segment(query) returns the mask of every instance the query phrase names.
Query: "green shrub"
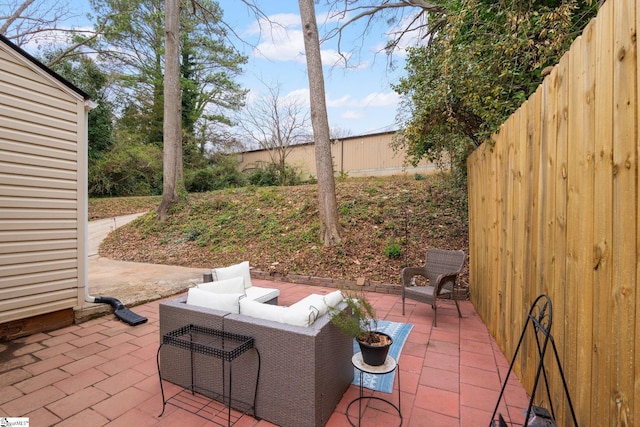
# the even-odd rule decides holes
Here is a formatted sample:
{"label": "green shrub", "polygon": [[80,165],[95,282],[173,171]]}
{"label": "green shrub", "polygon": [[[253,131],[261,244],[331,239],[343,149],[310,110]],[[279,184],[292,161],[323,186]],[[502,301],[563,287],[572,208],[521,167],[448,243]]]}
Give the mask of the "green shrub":
{"label": "green shrub", "polygon": [[401,254],[401,248],[400,246],[397,242],[393,241],[387,244],[383,250],[385,255],[389,258],[397,259],[400,258]]}
{"label": "green shrub", "polygon": [[302,181],[299,173],[293,166],[285,165],[283,169],[274,163],[263,163],[248,173],[247,180],[251,185],[260,186],[299,185]]}
{"label": "green shrub", "polygon": [[99,158],[89,160],[88,189],[90,197],[142,196],[162,194],[162,149],[153,145],[149,145],[125,143],[120,143],[113,145],[112,149]]}
{"label": "green shrub", "polygon": [[275,167],[272,165],[267,165],[258,167],[252,170],[248,173],[247,180],[251,185],[260,186],[275,186],[279,185],[277,173]]}
{"label": "green shrub", "polygon": [[185,186],[188,192],[204,192],[218,190],[231,187],[236,187],[244,185],[244,178],[237,168],[237,162],[229,160],[228,158],[223,158],[214,165],[194,170],[189,170],[185,171]]}

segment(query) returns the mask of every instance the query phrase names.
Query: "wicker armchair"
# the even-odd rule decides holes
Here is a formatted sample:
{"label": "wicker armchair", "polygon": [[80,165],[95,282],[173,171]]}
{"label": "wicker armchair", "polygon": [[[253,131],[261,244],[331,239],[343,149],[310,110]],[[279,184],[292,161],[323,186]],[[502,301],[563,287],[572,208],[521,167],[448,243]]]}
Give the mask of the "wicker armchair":
{"label": "wicker armchair", "polygon": [[[465,259],[465,255],[463,251],[454,251],[432,248],[427,250],[425,265],[421,267],[407,267],[402,270],[402,314],[405,315],[405,299],[407,298],[421,302],[431,304],[434,311],[434,326],[437,326],[437,298],[448,297],[454,300],[459,316],[462,317],[458,303],[455,297],[455,288],[457,284],[457,278],[462,269]],[[427,286],[417,286],[413,285],[411,279],[417,275],[425,277],[429,282]]]}

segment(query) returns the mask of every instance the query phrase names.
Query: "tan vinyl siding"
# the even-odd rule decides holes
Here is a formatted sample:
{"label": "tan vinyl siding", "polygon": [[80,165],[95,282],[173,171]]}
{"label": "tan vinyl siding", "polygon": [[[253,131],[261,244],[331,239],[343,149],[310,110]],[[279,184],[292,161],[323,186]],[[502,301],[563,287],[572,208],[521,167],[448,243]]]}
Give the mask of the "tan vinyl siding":
{"label": "tan vinyl siding", "polygon": [[[406,164],[404,151],[395,152],[391,146],[395,132],[384,133],[343,138],[333,142],[331,148],[335,173],[344,172],[352,177],[373,176],[381,176],[408,173],[430,173],[436,170],[436,166],[432,163],[423,160],[417,167]],[[305,176],[316,175],[315,153],[313,144],[293,146],[286,159],[287,164],[294,166]],[[257,167],[262,163],[267,163],[271,161],[268,150],[257,150],[240,154],[240,170],[249,170]]]}
{"label": "tan vinyl siding", "polygon": [[0,324],[65,309],[74,308],[82,304],[81,295],[84,245],[82,236],[85,198],[82,180],[86,149],[78,144],[84,140],[84,98],[8,47],[0,42]]}

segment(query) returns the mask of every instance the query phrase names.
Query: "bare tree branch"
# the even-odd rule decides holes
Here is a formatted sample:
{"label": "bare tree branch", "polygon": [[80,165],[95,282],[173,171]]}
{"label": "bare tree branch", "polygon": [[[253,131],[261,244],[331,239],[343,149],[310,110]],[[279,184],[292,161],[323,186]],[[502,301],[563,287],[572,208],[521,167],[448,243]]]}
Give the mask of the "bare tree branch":
{"label": "bare tree branch", "polygon": [[[308,141],[312,138],[309,131],[310,121],[309,111],[300,99],[281,98],[279,85],[271,86],[265,85],[270,93],[258,99],[246,108],[238,121],[238,126],[242,129],[244,138],[251,141],[258,146],[268,152],[271,161],[282,173],[286,168],[286,158],[296,145]],[[281,179],[287,178],[282,174]]]}
{"label": "bare tree branch", "polygon": [[0,33],[19,46],[23,46],[35,38],[45,34],[49,38],[56,35],[73,31],[69,29],[58,28],[58,23],[75,16],[71,11],[74,9],[69,7],[67,2],[48,2],[44,0],[15,0],[10,4],[5,4],[4,9],[9,11],[8,16],[0,16],[1,27],[0,25]]}
{"label": "bare tree branch", "polygon": [[[394,21],[398,21],[398,17],[404,16],[404,11],[410,11],[415,14],[403,28],[392,33],[393,37],[386,45],[384,49],[388,55],[392,53],[408,35],[418,33],[421,40],[433,34],[442,23],[440,19],[429,22],[428,18],[433,15],[447,13],[442,6],[423,0],[401,0],[393,1],[387,0],[380,3],[374,2],[370,4],[364,4],[347,0],[329,0],[330,10],[329,19],[338,21],[338,25],[327,33],[323,40],[338,38],[338,54],[347,62],[349,55],[345,53],[343,36],[346,29],[360,22],[365,23],[360,38],[364,41],[364,36],[370,32],[376,20],[386,19],[387,24]],[[420,23],[421,19],[425,23]]]}
{"label": "bare tree branch", "polygon": [[97,30],[89,37],[73,44],[69,46],[61,52],[54,58],[50,62],[49,60],[48,66],[52,66],[59,62],[70,55],[72,53],[77,51],[81,47],[87,45],[94,40],[103,33],[107,21],[105,20]]}
{"label": "bare tree branch", "polygon": [[[249,13],[253,14],[260,27],[263,21],[267,22],[271,26],[280,25],[268,19],[269,18],[260,8],[257,4],[257,0],[241,0],[247,7]],[[238,34],[235,28],[227,23],[226,20],[220,20],[219,24],[236,39],[233,39],[225,34],[225,37],[228,42],[235,47],[235,41],[239,41],[240,43],[251,47],[255,47],[255,45],[246,41],[240,34]],[[190,0],[194,14],[199,11],[206,16],[211,14],[210,10],[202,5],[198,0]]]}
{"label": "bare tree branch", "polygon": [[0,34],[6,34],[7,30],[35,0],[25,0],[25,2],[16,9],[14,13],[7,18],[5,22],[0,29]]}

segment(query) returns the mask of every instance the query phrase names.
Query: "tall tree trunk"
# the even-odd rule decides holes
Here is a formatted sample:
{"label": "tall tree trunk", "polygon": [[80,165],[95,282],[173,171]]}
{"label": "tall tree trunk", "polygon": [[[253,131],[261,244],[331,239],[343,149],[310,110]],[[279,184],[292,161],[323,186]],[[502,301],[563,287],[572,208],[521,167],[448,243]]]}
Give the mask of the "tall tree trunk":
{"label": "tall tree trunk", "polygon": [[327,113],[324,82],[318,31],[313,0],[299,0],[299,5],[304,35],[304,41],[310,92],[310,99],[311,119],[314,137],[314,141],[318,179],[318,193],[319,213],[321,224],[321,238],[327,247],[341,242],[341,228],[339,224],[330,140],[330,134]]}
{"label": "tall tree trunk", "polygon": [[179,201],[183,183],[181,111],[179,38],[179,0],[165,0],[165,59],[164,94],[163,155],[163,195],[161,203],[158,209],[158,216],[162,222],[166,219],[169,208]]}

